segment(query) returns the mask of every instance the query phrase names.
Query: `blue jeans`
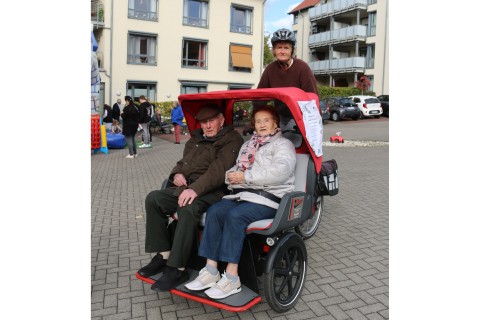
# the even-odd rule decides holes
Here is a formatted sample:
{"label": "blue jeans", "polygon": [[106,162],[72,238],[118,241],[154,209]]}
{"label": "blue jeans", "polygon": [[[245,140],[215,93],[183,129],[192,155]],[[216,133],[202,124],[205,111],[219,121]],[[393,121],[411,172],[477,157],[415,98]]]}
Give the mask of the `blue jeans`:
{"label": "blue jeans", "polygon": [[271,208],[264,205],[244,201],[240,201],[225,199],[211,205],[207,211],[205,226],[199,249],[199,255],[211,260],[233,263],[239,263],[246,231],[248,225],[255,221],[272,218],[275,216],[276,209]]}

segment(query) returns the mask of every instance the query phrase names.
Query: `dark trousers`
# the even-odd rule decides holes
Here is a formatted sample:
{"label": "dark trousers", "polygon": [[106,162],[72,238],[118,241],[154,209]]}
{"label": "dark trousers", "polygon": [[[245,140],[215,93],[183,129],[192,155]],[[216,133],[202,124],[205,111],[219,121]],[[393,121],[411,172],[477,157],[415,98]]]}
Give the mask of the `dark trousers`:
{"label": "dark trousers", "polygon": [[[195,199],[191,205],[187,205],[183,207],[178,207],[178,197],[174,195],[175,188],[168,188],[164,190],[155,190],[149,193],[145,199],[146,219],[146,229],[145,252],[153,253],[167,251],[171,251],[167,263],[168,266],[179,268],[186,266],[191,253],[192,245],[196,243],[196,239],[200,217],[207,209],[212,204],[220,200],[220,196],[213,193],[209,193]],[[177,212],[178,220],[172,245],[170,243],[171,236],[168,229],[168,217],[175,212]]]}

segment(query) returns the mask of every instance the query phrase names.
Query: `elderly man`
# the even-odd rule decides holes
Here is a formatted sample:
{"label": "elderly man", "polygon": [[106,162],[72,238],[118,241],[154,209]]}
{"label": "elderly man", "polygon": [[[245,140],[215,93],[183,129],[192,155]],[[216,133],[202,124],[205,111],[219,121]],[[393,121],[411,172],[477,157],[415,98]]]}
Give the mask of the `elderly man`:
{"label": "elderly man", "polygon": [[[150,192],[146,197],[145,206],[147,215],[146,222],[146,232],[145,251],[151,253],[157,253],[149,263],[137,272],[144,277],[149,277],[163,271],[163,275],[152,285],[152,289],[158,291],[168,291],[188,280],[188,273],[185,269],[195,240],[200,216],[212,204],[220,200],[224,194],[224,186],[225,172],[234,165],[240,148],[243,143],[243,138],[232,126],[224,127],[224,116],[216,105],[210,104],[199,110],[196,117],[202,127],[192,132],[192,136],[187,142],[184,149],[183,157],[172,170],[169,179],[173,182],[174,187]],[[178,220],[172,245],[170,246],[170,235],[167,227],[168,217],[177,211]]]}

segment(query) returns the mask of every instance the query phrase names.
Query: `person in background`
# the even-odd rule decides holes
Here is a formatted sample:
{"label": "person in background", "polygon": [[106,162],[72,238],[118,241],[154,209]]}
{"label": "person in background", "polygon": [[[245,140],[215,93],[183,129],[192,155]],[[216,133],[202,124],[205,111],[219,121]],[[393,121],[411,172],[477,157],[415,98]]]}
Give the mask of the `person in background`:
{"label": "person in background", "polygon": [[107,132],[108,131],[111,131],[112,121],[113,120],[112,113],[112,109],[108,104],[104,104],[104,108],[103,123],[106,127]]}
{"label": "person in background", "polygon": [[121,99],[117,99],[117,102],[113,105],[112,110],[112,118],[118,121],[118,122],[120,121],[121,107],[122,101]]}
{"label": "person in background", "polygon": [[182,127],[182,123],[184,115],[181,107],[177,100],[176,102],[175,100],[171,113],[171,122],[174,126],[175,144],[180,144],[180,138]]}
{"label": "person in background", "polygon": [[137,107],[133,102],[132,96],[125,96],[125,100],[126,104],[121,115],[123,122],[123,134],[125,135],[127,143],[129,150],[129,155],[126,156],[126,158],[136,158],[137,154],[135,138],[138,129],[139,123],[139,111]]}
{"label": "person in background", "polygon": [[[225,171],[234,164],[243,141],[241,135],[231,126],[223,126],[225,119],[218,106],[214,104],[207,104],[198,111],[196,118],[200,124],[200,128],[193,131],[190,139],[186,142],[182,157],[171,171],[169,179],[174,186],[161,190],[150,191],[145,200],[146,222],[145,252],[156,253],[151,262],[139,270],[138,274],[143,277],[149,277],[164,271],[162,276],[152,285],[152,289],[158,291],[167,291],[188,280],[188,273],[185,268],[190,257],[191,251],[196,239],[200,218],[210,205],[220,200],[225,195],[224,180]],[[176,212],[178,216],[175,233],[172,242],[170,233],[167,227],[169,216]]]}
{"label": "person in background", "polygon": [[[272,107],[264,105],[256,108],[253,112],[251,124],[255,129],[253,136],[243,144],[234,166],[225,173],[225,182],[232,194],[224,196],[222,200],[210,206],[207,212],[205,225],[199,249],[199,255],[207,258],[206,266],[201,270],[198,277],[184,286],[190,290],[200,290],[209,289],[204,292],[211,299],[221,299],[241,291],[241,283],[238,274],[238,266],[243,246],[247,226],[254,221],[273,218],[283,195],[294,190],[294,174],[296,162],[295,147],[291,141],[283,137],[279,125],[279,115]],[[221,277],[217,267],[218,261],[228,262],[225,272]]]}
{"label": "person in background", "polygon": [[150,102],[148,98],[147,97],[147,102],[148,102],[150,106],[149,113],[151,117],[151,119],[148,125],[149,131],[149,145],[151,145],[152,141],[152,136],[153,132],[152,131],[156,124],[156,119],[155,108],[153,104],[151,103]]}
{"label": "person in background", "polygon": [[141,95],[139,98],[140,104],[138,110],[139,108],[139,114],[140,124],[143,130],[142,133],[142,139],[143,143],[138,147],[141,148],[147,148],[151,147],[150,141],[150,137],[149,126],[151,119],[151,106],[144,95]]}

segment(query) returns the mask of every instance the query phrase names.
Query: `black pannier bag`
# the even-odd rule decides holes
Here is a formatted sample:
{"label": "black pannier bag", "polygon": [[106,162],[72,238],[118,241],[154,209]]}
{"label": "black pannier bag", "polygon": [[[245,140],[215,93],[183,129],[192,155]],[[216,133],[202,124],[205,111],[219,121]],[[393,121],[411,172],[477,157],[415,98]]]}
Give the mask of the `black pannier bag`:
{"label": "black pannier bag", "polygon": [[327,161],[323,161],[320,173],[318,176],[318,185],[319,191],[318,189],[320,195],[328,195],[333,196],[339,193],[338,170],[337,162],[333,159]]}

